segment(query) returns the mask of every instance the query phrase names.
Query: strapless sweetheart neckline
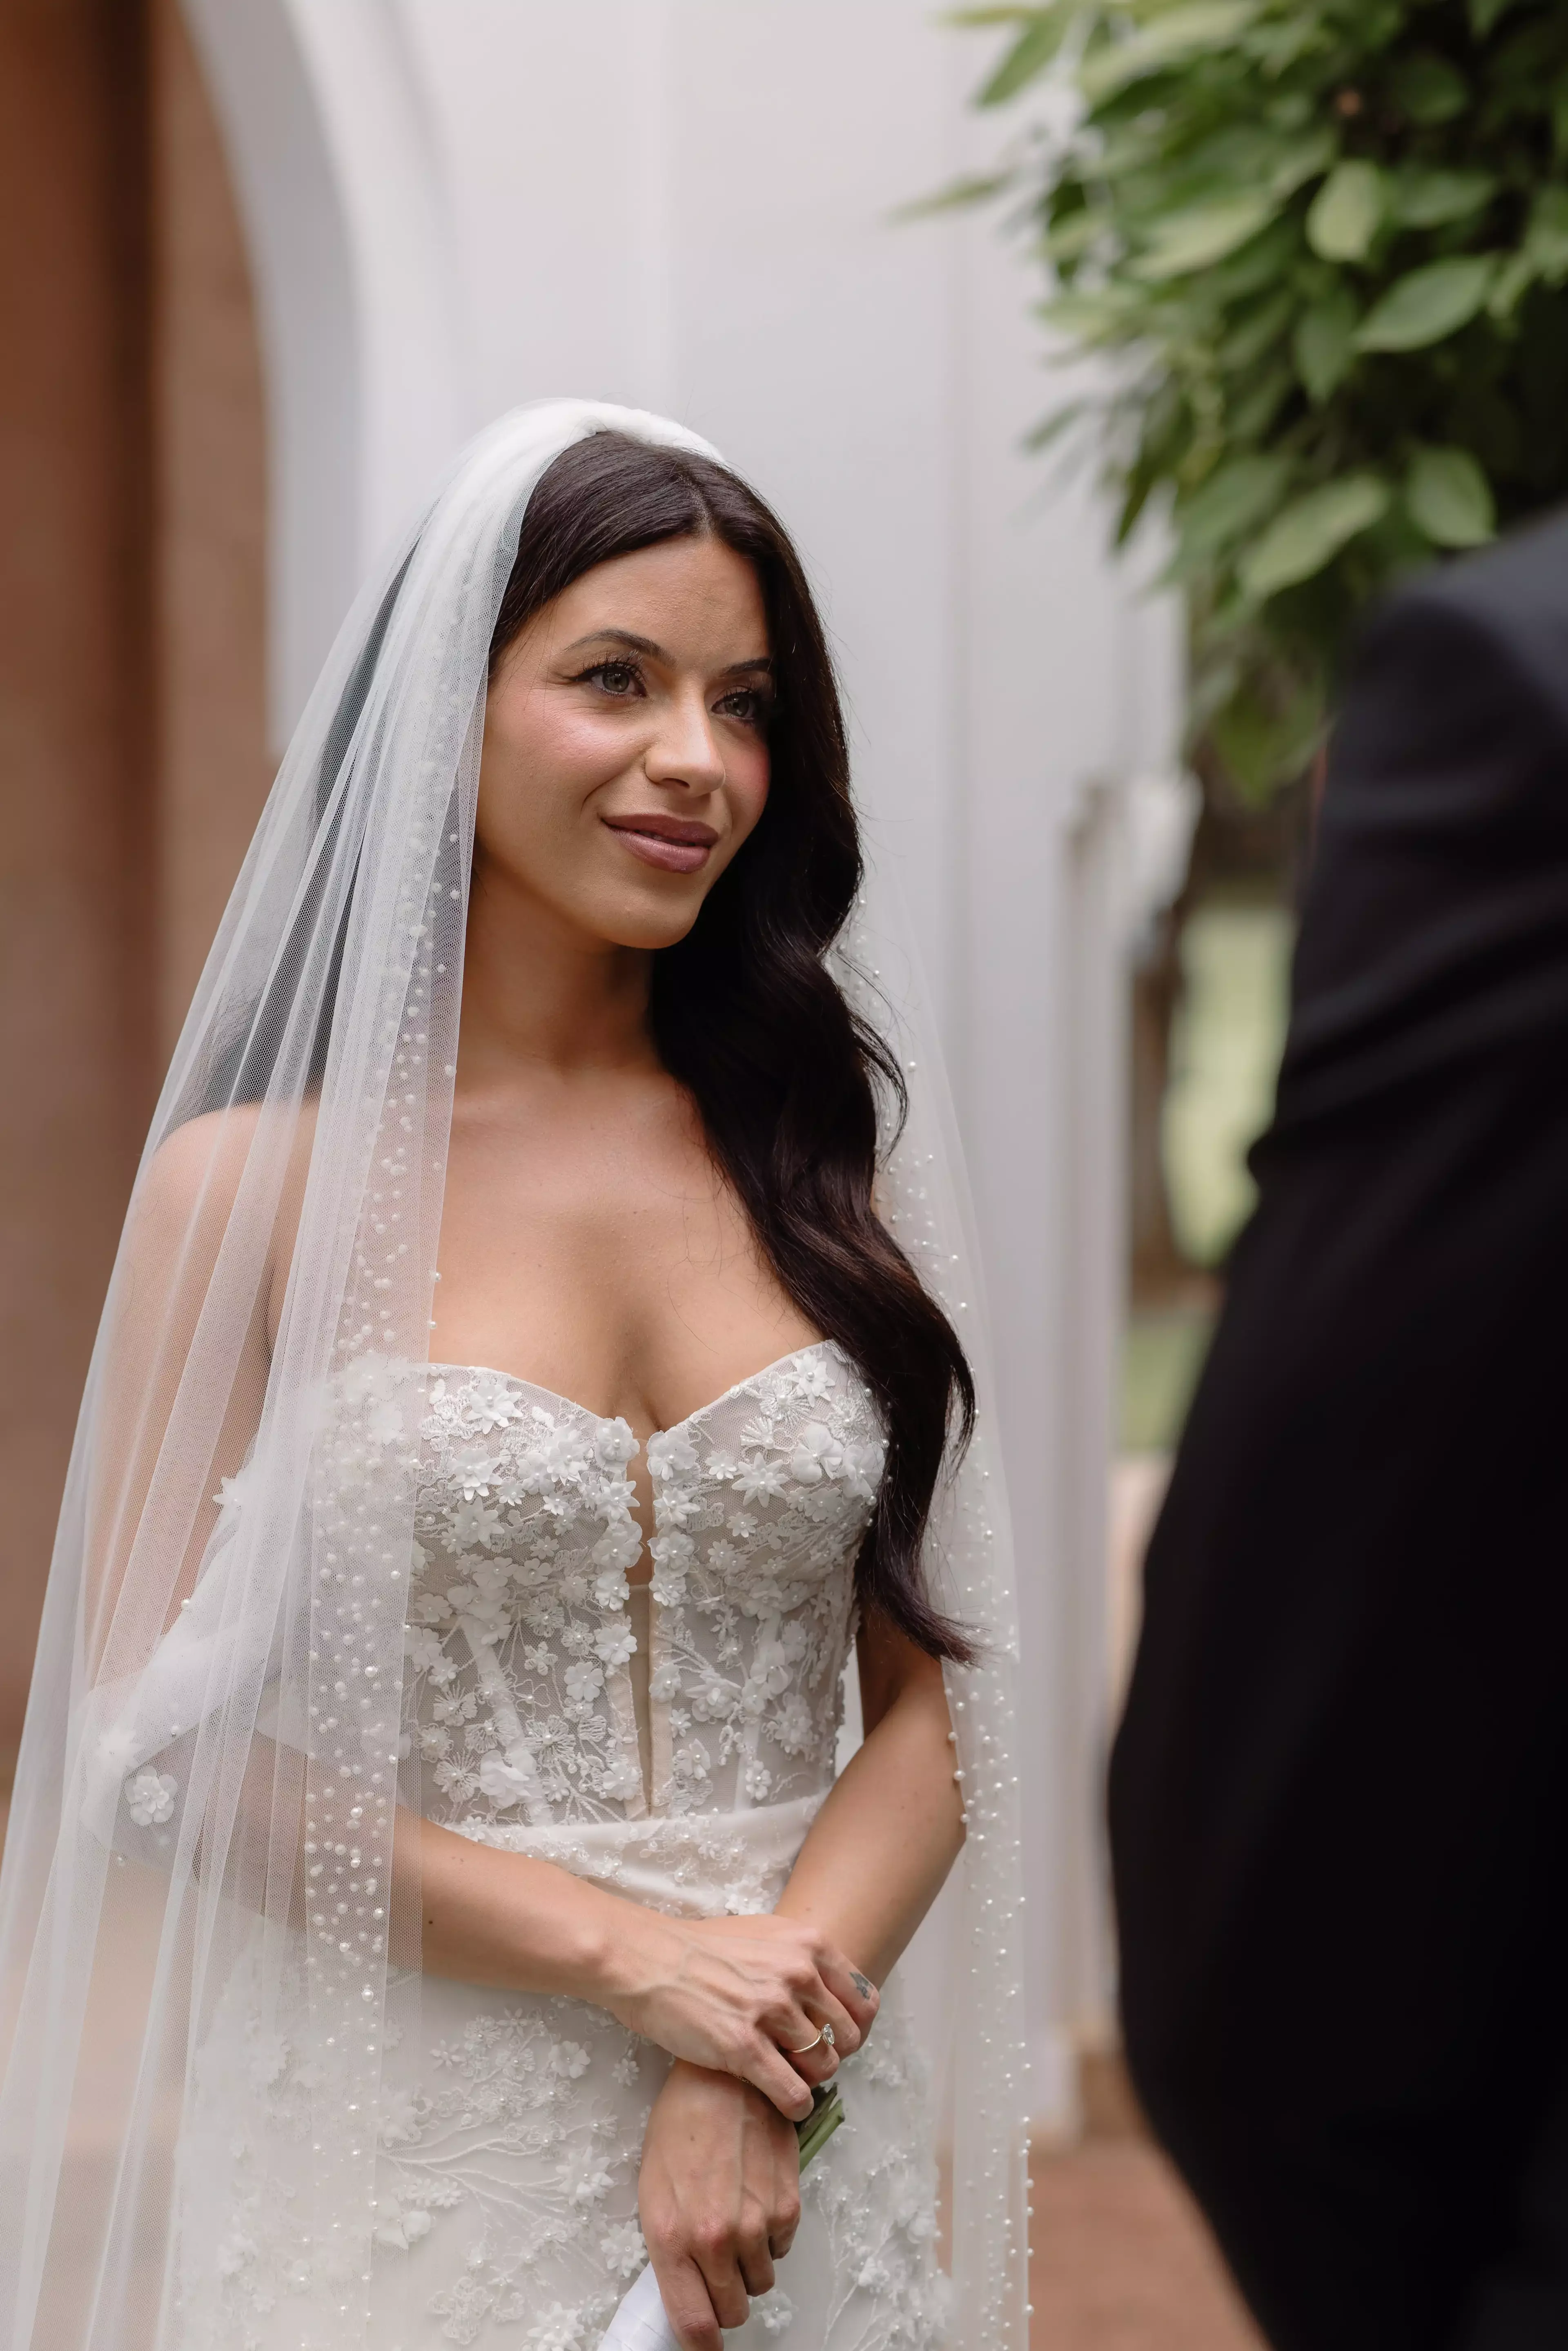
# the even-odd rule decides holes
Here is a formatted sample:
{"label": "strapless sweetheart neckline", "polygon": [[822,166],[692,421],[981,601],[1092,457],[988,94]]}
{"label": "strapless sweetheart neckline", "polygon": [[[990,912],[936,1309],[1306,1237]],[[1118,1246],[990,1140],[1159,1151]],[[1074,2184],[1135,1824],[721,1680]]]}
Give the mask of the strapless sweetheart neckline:
{"label": "strapless sweetheart neckline", "polygon": [[[653,1432],[655,1436],[671,1437],[691,1428],[727,1403],[794,1364],[838,1344],[829,1338],[801,1346],[770,1361],[677,1421]],[[604,1428],[624,1424],[622,1415],[606,1416],[539,1383],[491,1365],[432,1359],[426,1367],[434,1374],[460,1373],[498,1379],[575,1413]]]}

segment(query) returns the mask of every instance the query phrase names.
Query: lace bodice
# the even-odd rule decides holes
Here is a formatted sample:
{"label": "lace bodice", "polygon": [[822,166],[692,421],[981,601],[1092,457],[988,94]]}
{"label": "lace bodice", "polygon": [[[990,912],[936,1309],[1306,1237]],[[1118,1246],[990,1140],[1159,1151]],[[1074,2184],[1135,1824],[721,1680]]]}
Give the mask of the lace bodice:
{"label": "lace bodice", "polygon": [[414,1477],[416,1539],[408,1601],[402,1742],[427,1815],[481,1841],[503,1845],[544,1824],[745,1809],[821,1792],[832,1779],[842,1668],[851,1635],[854,1561],[870,1520],[885,1451],[877,1411],[851,1360],[831,1341],[792,1353],[647,1443],[653,1502],[647,1673],[653,1786],[644,1787],[630,1669],[638,1647],[627,1598],[643,1545],[628,1470],[638,1447],[631,1427],[511,1375],[485,1368],[363,1359],[339,1380],[322,1452],[321,1507],[351,1517],[389,1472]]}

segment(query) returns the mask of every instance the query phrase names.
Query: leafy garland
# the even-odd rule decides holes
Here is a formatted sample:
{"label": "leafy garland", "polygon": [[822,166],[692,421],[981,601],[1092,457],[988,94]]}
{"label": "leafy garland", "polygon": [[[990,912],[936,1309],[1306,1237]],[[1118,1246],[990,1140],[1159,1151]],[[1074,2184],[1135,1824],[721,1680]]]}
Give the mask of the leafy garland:
{"label": "leafy garland", "polygon": [[1169,575],[1186,590],[1193,621],[1193,724],[1244,796],[1259,799],[1299,773],[1319,742],[1338,652],[1354,615],[1399,572],[1568,494],[1568,5],[1544,0],[1054,0],[1048,6],[964,7],[957,22],[1014,27],[1015,37],[978,97],[993,109],[1047,81],[1068,96],[1070,128],[1028,130],[994,173],[948,191],[947,202],[1010,196],[1052,282],[1041,314],[1071,350],[1111,354],[1102,389],[1063,408],[1039,438],[1087,422],[1119,499],[1122,540],[1153,498],[1168,507],[1176,548]]}

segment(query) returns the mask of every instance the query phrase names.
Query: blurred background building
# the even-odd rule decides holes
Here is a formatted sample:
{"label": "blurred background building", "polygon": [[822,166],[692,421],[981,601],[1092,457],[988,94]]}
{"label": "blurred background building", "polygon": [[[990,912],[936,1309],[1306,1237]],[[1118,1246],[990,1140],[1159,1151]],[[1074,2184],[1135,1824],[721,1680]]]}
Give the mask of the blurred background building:
{"label": "blurred background building", "polygon": [[[14,1752],[70,1429],[124,1202],[162,1071],[278,755],[354,588],[470,431],[514,402],[569,391],[666,410],[711,437],[777,506],[807,555],[841,659],[870,825],[913,900],[948,1050],[988,1259],[1025,1622],[1025,1755],[1035,2117],[1048,2137],[1076,2120],[1082,2050],[1104,2040],[1112,2001],[1096,1821],[1114,1662],[1129,1623],[1130,1563],[1206,1321],[1206,1293],[1149,1291],[1121,1387],[1126,1249],[1127,971],[1185,872],[1188,815],[1173,770],[1181,661],[1174,611],[1111,564],[1098,502],[1027,455],[1024,435],[1057,399],[1018,263],[985,218],[905,210],[983,159],[991,135],[968,105],[983,57],[915,0],[12,0],[0,20],[0,791],[5,802],[0,1169],[5,1346],[0,1351],[0,1750]],[[1166,1119],[1184,1257],[1212,1259],[1238,1210],[1236,1144],[1264,1110],[1281,919],[1239,883],[1218,922],[1184,928],[1190,986]],[[1119,1435],[1142,1458],[1112,1479]]]}

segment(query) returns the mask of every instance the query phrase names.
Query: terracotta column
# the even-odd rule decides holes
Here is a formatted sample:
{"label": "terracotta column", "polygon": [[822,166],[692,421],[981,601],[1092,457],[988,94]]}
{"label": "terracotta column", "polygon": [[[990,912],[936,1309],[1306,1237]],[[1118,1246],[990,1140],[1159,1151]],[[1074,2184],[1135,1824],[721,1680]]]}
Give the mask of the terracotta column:
{"label": "terracotta column", "polygon": [[15,1747],[28,1677],[34,1630],[79,1392],[152,1080],[150,456],[145,26],[136,0],[12,0],[0,16],[0,307],[6,358],[0,374],[0,1748]]}
{"label": "terracotta column", "polygon": [[268,779],[264,735],[264,425],[247,274],[220,142],[172,0],[11,0],[0,16],[0,1784],[19,1734],[36,1626],[78,1403],[127,1194],[157,1084]]}
{"label": "terracotta column", "polygon": [[175,0],[152,0],[153,421],[156,455],[156,791],[160,885],[156,1028],[161,1070],[172,1049],[272,777],[266,739],[266,441],[261,369],[246,258],[216,123]]}

